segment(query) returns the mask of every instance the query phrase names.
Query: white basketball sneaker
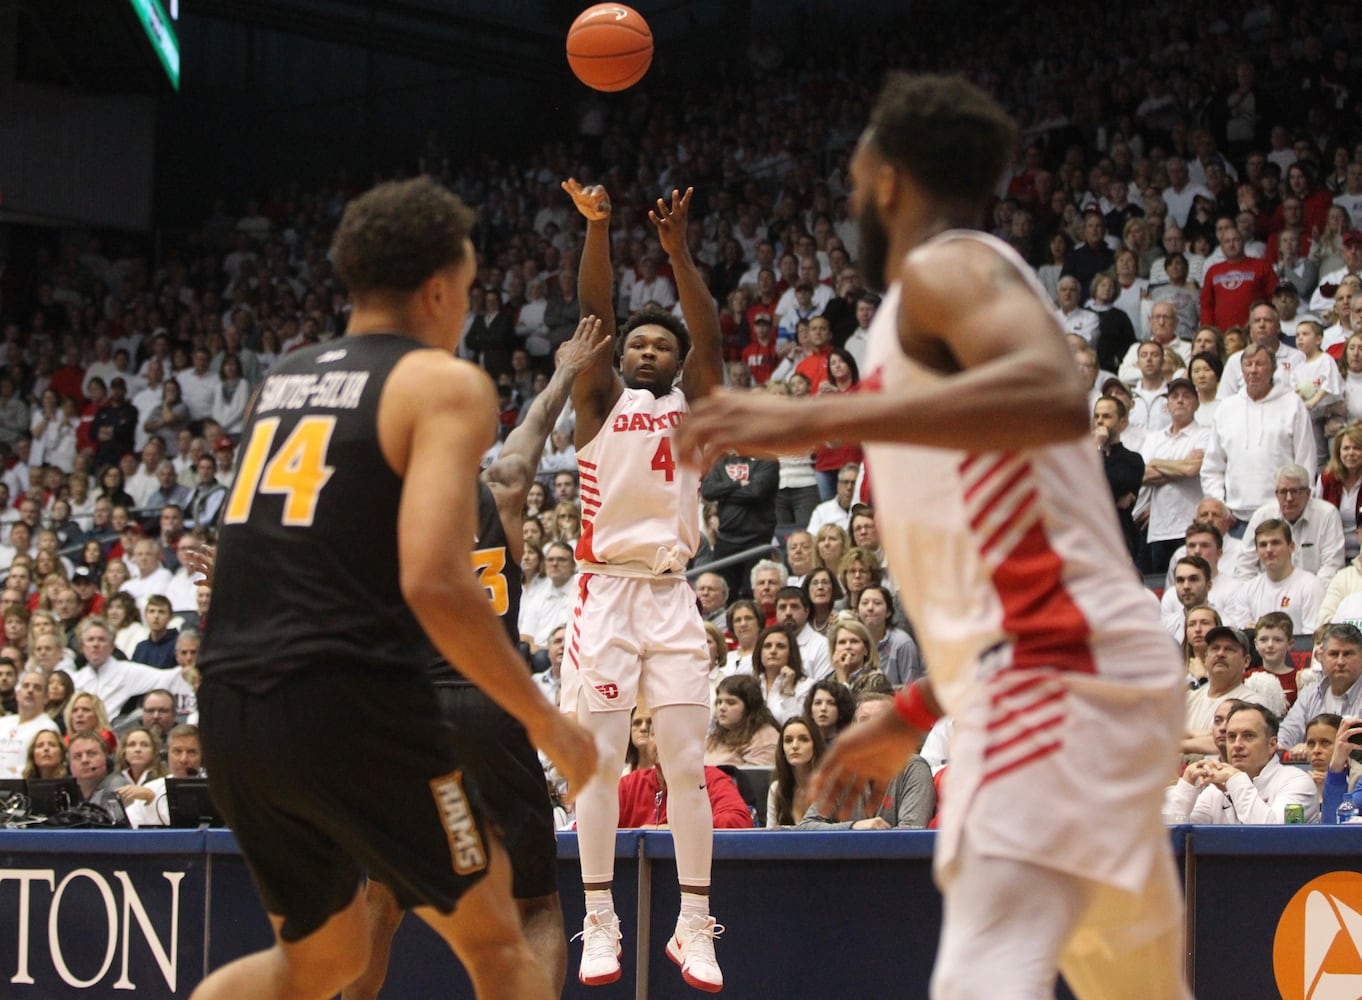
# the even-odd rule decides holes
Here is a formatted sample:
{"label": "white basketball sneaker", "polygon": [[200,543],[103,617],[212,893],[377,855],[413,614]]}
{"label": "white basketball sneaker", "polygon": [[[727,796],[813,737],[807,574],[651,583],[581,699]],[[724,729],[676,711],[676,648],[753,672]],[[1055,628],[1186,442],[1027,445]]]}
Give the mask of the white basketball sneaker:
{"label": "white basketball sneaker", "polygon": [[723,986],[723,978],[714,952],[714,939],[723,933],[725,927],[717,924],[712,916],[679,917],[676,929],[666,947],[667,956],[680,967],[684,979],[691,987],[708,992],[719,992]]}
{"label": "white basketball sneaker", "polygon": [[621,934],[619,920],[615,913],[607,910],[587,912],[582,929],[572,940],[583,939],[583,949],[578,978],[582,984],[590,986],[604,985],[618,981],[621,975],[619,957],[621,953]]}

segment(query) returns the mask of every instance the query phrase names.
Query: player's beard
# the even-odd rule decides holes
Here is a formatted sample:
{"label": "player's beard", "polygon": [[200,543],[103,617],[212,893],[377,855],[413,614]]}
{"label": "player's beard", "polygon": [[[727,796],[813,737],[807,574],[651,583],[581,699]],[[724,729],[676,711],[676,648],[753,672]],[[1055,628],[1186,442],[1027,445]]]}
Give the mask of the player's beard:
{"label": "player's beard", "polygon": [[888,283],[886,279],[886,268],[889,249],[889,235],[872,202],[868,200],[858,216],[860,263],[861,276],[867,287],[882,292]]}

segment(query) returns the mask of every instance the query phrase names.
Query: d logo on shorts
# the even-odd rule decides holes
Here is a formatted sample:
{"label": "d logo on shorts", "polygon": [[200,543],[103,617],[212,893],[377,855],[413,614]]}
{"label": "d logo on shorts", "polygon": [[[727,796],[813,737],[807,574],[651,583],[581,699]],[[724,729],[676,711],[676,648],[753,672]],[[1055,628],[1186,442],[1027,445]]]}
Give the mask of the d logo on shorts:
{"label": "d logo on shorts", "polygon": [[449,840],[452,864],[457,874],[466,876],[486,868],[487,857],[481,836],[461,783],[461,771],[455,771],[447,775],[430,780],[430,785]]}
{"label": "d logo on shorts", "polygon": [[1362,874],[1346,871],[1335,871],[1316,878],[1305,884],[1290,901],[1279,919],[1274,940],[1273,961],[1276,983],[1283,1000],[1352,1000],[1362,995]]}
{"label": "d logo on shorts", "polygon": [[606,683],[608,684],[596,685],[595,688],[603,697],[609,700],[616,700],[619,696],[619,691],[618,686],[612,683]]}

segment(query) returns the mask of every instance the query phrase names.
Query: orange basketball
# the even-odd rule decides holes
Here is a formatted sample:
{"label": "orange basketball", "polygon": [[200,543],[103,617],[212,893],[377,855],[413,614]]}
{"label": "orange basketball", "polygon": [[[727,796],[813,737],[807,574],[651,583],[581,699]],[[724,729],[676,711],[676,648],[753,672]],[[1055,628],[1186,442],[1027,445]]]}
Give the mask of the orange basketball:
{"label": "orange basketball", "polygon": [[653,52],[653,40],[649,26],[638,12],[623,4],[601,3],[587,8],[574,21],[567,35],[566,50],[569,65],[578,79],[591,88],[607,92],[621,91],[638,82],[646,73],[651,63]]}

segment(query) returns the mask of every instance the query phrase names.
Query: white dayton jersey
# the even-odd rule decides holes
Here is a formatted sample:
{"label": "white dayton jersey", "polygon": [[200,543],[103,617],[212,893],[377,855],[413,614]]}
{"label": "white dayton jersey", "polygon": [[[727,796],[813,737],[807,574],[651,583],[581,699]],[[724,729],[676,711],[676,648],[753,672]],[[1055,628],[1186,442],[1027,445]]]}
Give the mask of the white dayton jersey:
{"label": "white dayton jersey", "polygon": [[575,555],[584,569],[615,568],[633,576],[684,572],[699,543],[698,503],[699,473],[674,461],[671,434],[689,410],[684,393],[678,388],[659,398],[650,391],[625,387],[594,438],[578,451],[583,525]]}
{"label": "white dayton jersey", "polygon": [[[1017,858],[1134,890],[1143,885],[1164,844],[1159,815],[1163,784],[1170,780],[1181,719],[1180,667],[1175,648],[1125,552],[1097,447],[1084,435],[1070,442],[1014,451],[975,452],[907,445],[867,444],[868,472],[889,567],[918,638],[938,701],[955,720],[937,865],[949,867],[967,819],[970,841],[987,855]],[[943,377],[903,354],[896,329],[901,288],[891,288],[871,327],[863,391],[901,392]],[[1045,303],[1044,293],[1021,258],[999,240],[978,233],[948,232],[935,240],[976,239],[1012,266]],[[995,419],[1005,426],[1011,415],[999,411]]]}

